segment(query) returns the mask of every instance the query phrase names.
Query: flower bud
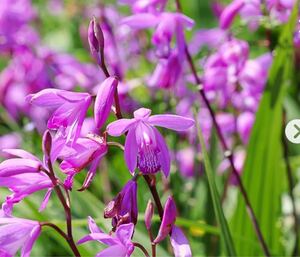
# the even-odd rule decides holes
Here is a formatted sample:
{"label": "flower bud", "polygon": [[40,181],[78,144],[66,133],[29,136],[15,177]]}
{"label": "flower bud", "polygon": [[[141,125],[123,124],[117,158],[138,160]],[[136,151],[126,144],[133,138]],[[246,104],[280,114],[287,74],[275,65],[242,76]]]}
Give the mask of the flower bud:
{"label": "flower bud", "polygon": [[150,200],[149,200],[146,208],[144,220],[145,220],[145,223],[147,230],[150,230],[151,226],[151,223],[154,212],[154,206],[152,201]]}
{"label": "flower bud", "polygon": [[43,145],[43,150],[45,157],[49,158],[51,153],[52,143],[52,137],[49,131],[50,130],[46,130],[43,136],[43,142],[42,147]]}
{"label": "flower bud", "polygon": [[99,65],[101,62],[101,54],[103,54],[104,44],[104,36],[100,26],[97,22],[94,16],[93,18],[90,22],[88,30],[88,40],[90,48],[91,53],[93,57],[97,62]]}

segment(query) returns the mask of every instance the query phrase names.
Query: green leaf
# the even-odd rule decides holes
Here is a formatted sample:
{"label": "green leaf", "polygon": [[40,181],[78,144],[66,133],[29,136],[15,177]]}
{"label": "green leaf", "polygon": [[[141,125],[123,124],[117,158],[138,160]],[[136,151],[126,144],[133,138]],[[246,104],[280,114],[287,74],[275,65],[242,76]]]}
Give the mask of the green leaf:
{"label": "green leaf", "polygon": [[[225,252],[227,256],[236,256],[235,248],[233,242],[231,234],[226,220],[223,212],[219,194],[217,188],[215,181],[214,174],[212,170],[210,161],[206,148],[203,136],[199,125],[199,121],[196,121],[197,126],[198,138],[200,142],[201,146],[204,164],[209,187],[212,200],[217,221],[220,226],[221,232],[221,237],[225,246]],[[195,115],[195,116],[197,120],[197,115]]]}
{"label": "green leaf", "polygon": [[[274,60],[270,72],[268,82],[259,107],[247,151],[247,156],[243,172],[242,179],[259,224],[268,247],[273,255],[283,255],[284,253],[281,243],[281,229],[280,225],[281,205],[281,196],[286,184],[286,178],[282,163],[282,120],[283,102],[287,87],[291,84],[293,76],[293,44],[292,37],[297,17],[297,8],[295,7],[289,22],[284,27],[281,33],[278,44],[274,52]],[[251,241],[258,241],[247,212],[243,197],[239,193],[237,208],[230,225],[233,233],[239,235],[243,235]],[[254,248],[248,244],[237,242],[236,247],[238,255],[246,256],[256,256],[263,255],[262,249]]]}

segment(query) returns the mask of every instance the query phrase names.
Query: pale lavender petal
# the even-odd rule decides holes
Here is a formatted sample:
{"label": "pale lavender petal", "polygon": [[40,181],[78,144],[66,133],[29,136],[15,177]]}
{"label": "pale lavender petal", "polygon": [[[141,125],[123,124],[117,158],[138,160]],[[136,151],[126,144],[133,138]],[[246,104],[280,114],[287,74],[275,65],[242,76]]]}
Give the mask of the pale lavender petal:
{"label": "pale lavender petal", "polygon": [[26,101],[30,102],[32,104],[45,107],[52,107],[54,108],[59,106],[65,102],[65,100],[58,95],[59,89],[51,89],[47,88],[49,89],[45,89],[35,94],[28,95],[26,98]]}
{"label": "pale lavender petal", "polygon": [[138,29],[143,29],[156,26],[160,20],[159,17],[149,13],[140,13],[142,14],[137,14],[127,17],[122,20],[122,24],[125,24],[133,28]]}
{"label": "pale lavender petal", "polygon": [[53,188],[50,188],[46,193],[39,209],[39,212],[41,212],[45,209],[47,205],[53,190]]}
{"label": "pale lavender petal", "polygon": [[92,217],[89,216],[88,219],[88,223],[89,229],[91,233],[104,233],[97,225],[95,221]]}
{"label": "pale lavender petal", "polygon": [[98,241],[104,242],[102,241],[109,242],[111,246],[119,243],[117,239],[114,238],[109,235],[102,233],[92,233],[88,235],[87,235],[78,241],[77,244],[81,244],[90,241]]}
{"label": "pale lavender petal", "polygon": [[192,257],[191,249],[189,243],[187,239],[181,230],[181,229],[175,226],[174,225],[172,229],[171,240],[171,245],[172,245],[175,256],[176,257]]}
{"label": "pale lavender petal", "polygon": [[127,250],[124,246],[120,245],[115,245],[113,246],[108,247],[110,248],[105,249],[97,254],[96,255],[95,257],[127,257]]}
{"label": "pale lavender petal", "polygon": [[135,119],[122,119],[115,121],[111,123],[107,126],[107,131],[109,135],[114,136],[120,136],[120,135],[125,133],[136,121]]}
{"label": "pale lavender petal", "polygon": [[137,119],[144,119],[148,118],[151,114],[151,110],[146,108],[140,108],[134,112],[134,117]]}
{"label": "pale lavender petal", "polygon": [[40,161],[37,157],[26,151],[21,149],[3,149],[2,151],[11,155],[22,158],[27,159],[29,159],[37,161],[41,162]]}
{"label": "pale lavender petal", "polygon": [[137,144],[135,133],[135,129],[130,129],[127,135],[125,143],[125,148],[124,155],[127,166],[132,175],[134,174],[137,164],[138,145]]}
{"label": "pale lavender petal", "polygon": [[245,0],[235,0],[226,7],[222,13],[220,19],[220,27],[223,29],[228,29],[230,26],[233,20],[236,15],[241,9],[244,5],[245,4]]}
{"label": "pale lavender petal", "polygon": [[118,239],[119,239],[121,243],[126,246],[130,241],[131,243],[131,239],[133,235],[134,229],[134,224],[132,223],[128,223],[130,224],[125,224],[121,225],[117,228],[116,235]]}
{"label": "pale lavender petal", "polygon": [[108,77],[100,86],[96,97],[94,111],[94,115],[96,126],[97,128],[101,128],[104,124],[106,121],[108,117],[113,103],[114,95],[115,92],[118,84],[118,80],[114,77]]}
{"label": "pale lavender petal", "polygon": [[41,232],[41,228],[40,225],[37,225],[31,232],[28,239],[27,240],[24,245],[21,252],[21,257],[30,257],[30,255],[33,245],[39,236]]}
{"label": "pale lavender petal", "polygon": [[148,121],[151,125],[155,126],[159,126],[163,127],[177,131],[184,131],[188,129],[194,125],[194,120],[189,118],[182,117],[182,116],[166,114],[161,114],[163,115],[154,115],[149,117]]}

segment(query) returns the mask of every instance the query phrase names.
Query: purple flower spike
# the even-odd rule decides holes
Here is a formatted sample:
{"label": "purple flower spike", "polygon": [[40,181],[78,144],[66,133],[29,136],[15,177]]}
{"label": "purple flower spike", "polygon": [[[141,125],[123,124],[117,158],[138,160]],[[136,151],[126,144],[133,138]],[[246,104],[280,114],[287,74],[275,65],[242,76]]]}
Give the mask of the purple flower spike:
{"label": "purple flower spike", "polygon": [[6,257],[10,257],[15,256],[17,252],[21,249],[20,257],[29,257],[33,246],[39,235],[40,235],[41,229],[39,222],[30,220],[17,218],[9,216],[6,216],[2,213],[0,213],[0,256]]}
{"label": "purple flower spike", "polygon": [[96,171],[100,161],[107,152],[107,145],[105,141],[101,137],[97,136],[91,136],[88,138],[78,138],[77,142],[70,147],[65,147],[60,154],[60,158],[64,160],[61,162],[60,167],[64,173],[69,174],[65,182],[65,186],[70,189],[72,188],[74,176],[88,166],[90,166],[88,173],[81,189],[78,189],[81,191],[86,189],[90,184],[96,173]]}
{"label": "purple flower spike", "polygon": [[125,161],[131,173],[134,174],[135,168],[138,167],[143,174],[155,173],[161,169],[166,177],[169,175],[170,169],[170,155],[166,144],[162,136],[154,126],[159,126],[178,131],[185,131],[194,125],[194,120],[176,115],[171,115],[167,114],[150,116],[152,110],[144,108],[141,108],[134,112],[134,119],[120,119],[108,125],[107,130],[108,134],[114,136],[119,136],[128,131],[125,144]]}
{"label": "purple flower spike", "polygon": [[245,3],[245,0],[235,0],[225,8],[222,13],[220,19],[220,28],[223,29],[228,29],[230,26],[237,13],[241,10]]}
{"label": "purple flower spike", "polygon": [[96,98],[95,102],[94,115],[96,126],[96,127],[100,129],[106,121],[108,117],[113,103],[114,95],[115,92],[118,84],[118,80],[114,77],[110,77],[106,79],[105,79],[103,83],[100,85]]}
{"label": "purple flower spike", "polygon": [[29,95],[28,94],[27,99],[31,104],[55,110],[51,117],[48,121],[48,129],[60,130],[60,131],[66,139],[67,142],[73,142],[77,139],[80,134],[81,127],[85,117],[86,112],[90,105],[91,101],[91,96],[87,93],[79,93],[56,89],[45,89],[35,94]]}
{"label": "purple flower spike", "polygon": [[96,226],[95,221],[91,218],[89,218],[89,228],[91,232],[90,234],[84,237],[78,241],[78,245],[90,241],[98,241],[109,246],[109,247],[102,251],[97,254],[98,257],[107,256],[130,257],[134,250],[134,246],[131,240],[134,230],[134,224],[130,223],[128,224],[124,224],[118,227],[114,236],[108,235],[103,232]]}
{"label": "purple flower spike", "polygon": [[155,238],[154,243],[156,243],[156,244],[162,241],[171,231],[176,219],[177,212],[175,203],[172,197],[170,196],[167,200],[165,204],[163,216],[162,220],[157,237]]}
{"label": "purple flower spike", "polygon": [[93,57],[100,66],[101,64],[101,55],[103,54],[104,44],[104,36],[100,26],[99,25],[94,17],[90,22],[88,30],[88,39],[91,53]]}
{"label": "purple flower spike", "polygon": [[131,223],[136,224],[137,222],[138,211],[137,206],[137,182],[130,179],[119,194],[110,202],[109,202],[104,211],[104,218],[112,218],[112,225],[114,229],[122,224]]}

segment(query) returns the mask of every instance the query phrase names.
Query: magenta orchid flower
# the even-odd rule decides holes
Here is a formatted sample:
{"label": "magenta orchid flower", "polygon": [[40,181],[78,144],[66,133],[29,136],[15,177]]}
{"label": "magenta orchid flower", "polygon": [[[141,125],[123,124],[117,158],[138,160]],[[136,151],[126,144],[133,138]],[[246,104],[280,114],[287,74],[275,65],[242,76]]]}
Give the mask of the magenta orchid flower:
{"label": "magenta orchid flower", "polygon": [[96,173],[96,171],[100,161],[107,152],[107,145],[103,138],[96,136],[89,135],[89,138],[78,138],[75,144],[72,145],[72,147],[65,146],[60,153],[60,158],[64,160],[62,162],[60,165],[61,170],[68,175],[67,179],[65,181],[65,186],[70,189],[72,188],[74,176],[88,166],[90,166],[88,173],[81,189],[80,190],[86,189],[90,184]]}
{"label": "magenta orchid flower", "polygon": [[180,54],[183,53],[185,45],[184,40],[184,28],[192,28],[194,24],[193,20],[186,16],[182,14],[178,13],[169,13],[165,12],[158,15],[150,14],[152,13],[141,13],[130,16],[123,19],[122,24],[125,24],[135,29],[143,29],[148,28],[155,27],[155,31],[152,37],[152,42],[157,48],[157,56],[164,58],[168,58],[171,52],[171,40],[175,34]]}
{"label": "magenta orchid flower", "polygon": [[97,226],[94,220],[90,216],[88,222],[89,226],[90,234],[86,236],[79,240],[78,244],[84,243],[88,241],[98,241],[109,246],[109,247],[102,251],[97,254],[96,257],[112,256],[125,257],[130,257],[134,250],[134,246],[131,241],[134,231],[134,224],[130,223],[128,224],[124,224],[118,227],[116,231],[114,236],[106,234],[99,228]]}
{"label": "magenta orchid flower", "polygon": [[161,169],[166,177],[169,175],[170,169],[170,156],[168,148],[162,136],[154,126],[159,126],[178,131],[185,131],[194,125],[194,120],[176,115],[165,114],[161,115],[155,115],[151,116],[151,109],[141,108],[134,112],[134,119],[121,119],[111,123],[108,125],[107,130],[108,134],[112,136],[120,136],[128,131],[125,144],[125,161],[131,173],[134,174],[135,168],[137,167],[145,174],[151,174],[155,173]]}
{"label": "magenta orchid flower", "polygon": [[30,153],[20,149],[5,149],[2,151],[11,156],[16,156],[21,158],[13,158],[3,161],[0,165],[0,186],[4,186],[11,190],[13,194],[7,197],[5,201],[5,213],[11,213],[13,206],[21,201],[28,196],[38,191],[43,190],[48,190],[41,205],[40,210],[41,211],[45,208],[48,202],[50,196],[53,189],[53,184],[49,177],[44,173],[41,172],[44,167],[42,162]]}
{"label": "magenta orchid flower", "polygon": [[162,221],[159,230],[158,234],[154,241],[156,244],[160,242],[164,239],[170,234],[171,245],[172,245],[175,256],[176,257],[192,257],[192,255],[188,240],[187,239],[180,228],[176,226],[175,227],[175,223],[177,212],[175,203],[172,197],[169,197],[166,202],[164,207],[164,211]]}
{"label": "magenta orchid flower", "polygon": [[7,216],[0,212],[0,256],[7,257],[11,257],[15,256],[20,249],[21,249],[20,257],[29,257],[33,246],[39,235],[40,235],[41,229],[39,222],[25,219],[17,218],[11,216]]}
{"label": "magenta orchid flower", "polygon": [[56,89],[45,89],[35,94],[29,95],[28,94],[27,99],[31,104],[54,110],[54,112],[48,121],[48,128],[60,131],[66,139],[67,142],[73,142],[77,139],[80,134],[80,131],[85,118],[86,112],[90,105],[92,97],[87,93],[79,93]]}
{"label": "magenta orchid flower", "polygon": [[104,211],[104,218],[112,218],[112,225],[114,229],[122,224],[131,223],[136,224],[138,215],[137,200],[137,181],[129,180],[119,194],[110,202],[109,202]]}

